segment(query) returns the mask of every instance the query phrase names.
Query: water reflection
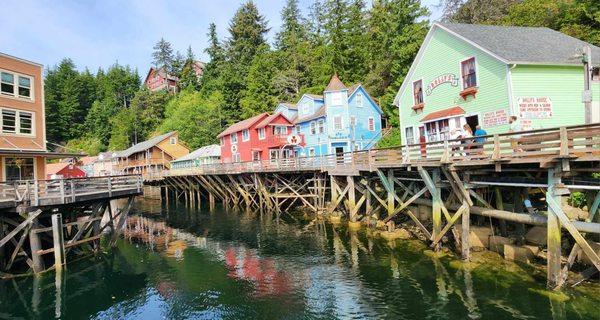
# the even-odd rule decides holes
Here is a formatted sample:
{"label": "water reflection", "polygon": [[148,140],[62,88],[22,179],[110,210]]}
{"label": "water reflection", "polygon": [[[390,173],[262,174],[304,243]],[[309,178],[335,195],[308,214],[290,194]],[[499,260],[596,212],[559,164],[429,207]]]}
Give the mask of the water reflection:
{"label": "water reflection", "polygon": [[124,239],[119,241],[117,250],[69,265],[65,271],[36,277],[0,281],[0,318],[16,317],[45,319],[52,318],[76,319],[85,318],[111,319],[198,318],[252,319],[261,318],[379,318],[402,319],[536,319],[586,319],[597,315],[598,295],[570,294],[569,303],[543,294],[543,284],[508,269],[500,263],[481,265],[465,265],[451,258],[422,253],[427,249],[421,242],[400,240],[389,242],[368,235],[366,231],[352,231],[340,225],[332,225],[321,220],[305,221],[301,218],[283,214],[279,216],[263,212],[202,212],[186,207],[164,207],[158,202],[137,203],[137,214],[127,220]]}

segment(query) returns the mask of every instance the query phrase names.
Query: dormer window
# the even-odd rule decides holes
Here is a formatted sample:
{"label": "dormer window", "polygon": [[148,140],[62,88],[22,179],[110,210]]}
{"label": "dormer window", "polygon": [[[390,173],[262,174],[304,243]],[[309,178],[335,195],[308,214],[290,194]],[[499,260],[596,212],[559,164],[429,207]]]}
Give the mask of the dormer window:
{"label": "dormer window", "polygon": [[477,87],[476,65],[474,56],[461,62],[461,66],[462,88],[463,90],[471,88]]}

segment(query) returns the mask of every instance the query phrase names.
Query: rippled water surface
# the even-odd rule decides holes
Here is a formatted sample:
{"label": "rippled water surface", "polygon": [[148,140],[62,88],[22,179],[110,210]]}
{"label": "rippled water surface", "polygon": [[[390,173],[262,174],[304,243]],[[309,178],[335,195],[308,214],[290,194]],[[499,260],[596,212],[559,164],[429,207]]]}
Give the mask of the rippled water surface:
{"label": "rippled water surface", "polygon": [[[67,270],[60,274],[50,272],[40,277],[0,281],[0,318],[129,319],[353,319],[600,319],[600,293],[597,285],[590,285],[558,294],[545,291],[542,277],[526,267],[506,263],[498,258],[486,264],[475,263],[466,266],[450,257],[432,257],[421,242],[398,240],[390,243],[367,235],[365,231],[349,231],[345,227],[313,222],[285,214],[278,219],[266,214],[217,211],[212,213],[188,209],[182,206],[165,208],[157,202],[138,202],[135,216],[128,223],[128,238],[120,241],[116,249],[102,255],[69,263]],[[482,260],[481,254],[475,254],[475,260]]]}

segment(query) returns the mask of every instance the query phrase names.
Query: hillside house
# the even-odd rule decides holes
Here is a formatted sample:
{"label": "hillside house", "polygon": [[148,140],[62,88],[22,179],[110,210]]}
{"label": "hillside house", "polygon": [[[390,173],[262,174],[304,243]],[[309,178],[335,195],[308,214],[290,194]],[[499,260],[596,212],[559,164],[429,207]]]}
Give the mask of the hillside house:
{"label": "hillside house", "polygon": [[410,144],[422,141],[436,141],[448,139],[452,131],[467,124],[474,130],[478,124],[489,134],[507,132],[509,128],[508,120],[513,114],[519,118],[523,129],[535,129],[584,124],[584,104],[581,99],[584,86],[584,74],[580,54],[584,46],[590,46],[592,50],[592,65],[596,67],[592,81],[593,103],[593,122],[600,122],[600,80],[597,67],[600,63],[600,48],[548,28],[474,25],[451,23],[435,23],[428,33],[395,99],[395,103],[399,108],[403,144]]}
{"label": "hillside house", "polygon": [[69,162],[60,162],[54,163],[46,164],[46,179],[61,179],[80,178],[87,177],[86,172],[76,165]]}
{"label": "hillside house", "polygon": [[125,150],[117,152],[113,158],[113,170],[125,174],[130,174],[137,173],[144,174],[158,172],[170,168],[170,162],[189,153],[189,149],[180,143],[177,132],[170,132],[155,137],[137,144]]}

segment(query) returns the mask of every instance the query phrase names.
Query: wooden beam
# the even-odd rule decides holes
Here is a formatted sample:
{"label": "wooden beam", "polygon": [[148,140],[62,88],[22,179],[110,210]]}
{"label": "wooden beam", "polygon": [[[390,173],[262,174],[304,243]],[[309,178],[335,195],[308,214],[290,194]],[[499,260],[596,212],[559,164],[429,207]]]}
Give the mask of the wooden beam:
{"label": "wooden beam", "polygon": [[547,286],[552,289],[558,288],[562,281],[561,256],[561,228],[559,216],[562,209],[557,210],[550,205],[555,200],[560,201],[560,196],[555,194],[554,193],[554,186],[560,182],[560,175],[552,168],[548,170],[548,191],[546,197],[546,201],[548,205],[547,236]]}

